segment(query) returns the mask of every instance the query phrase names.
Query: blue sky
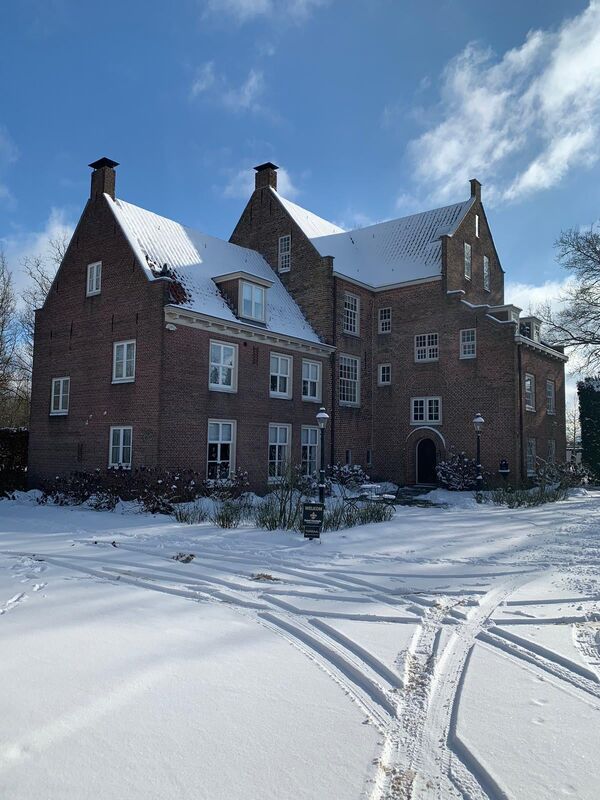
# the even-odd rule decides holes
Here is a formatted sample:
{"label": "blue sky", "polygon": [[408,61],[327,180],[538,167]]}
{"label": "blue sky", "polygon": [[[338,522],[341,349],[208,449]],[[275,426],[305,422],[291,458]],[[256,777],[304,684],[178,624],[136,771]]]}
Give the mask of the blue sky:
{"label": "blue sky", "polygon": [[47,237],[75,223],[89,193],[89,162],[103,155],[119,160],[117,195],[217,236],[228,237],[244,205],[254,164],[271,159],[283,167],[279,185],[289,198],[348,228],[460,200],[468,196],[468,177],[478,176],[495,239],[514,297],[523,305],[555,291],[565,276],[554,260],[553,242],[563,228],[590,224],[600,217],[600,3],[564,0],[483,2],[448,0],[186,0],[172,3],[105,0],[101,5],[83,0],[24,0],[1,7],[0,29],[0,239],[16,272],[21,256],[44,248]]}

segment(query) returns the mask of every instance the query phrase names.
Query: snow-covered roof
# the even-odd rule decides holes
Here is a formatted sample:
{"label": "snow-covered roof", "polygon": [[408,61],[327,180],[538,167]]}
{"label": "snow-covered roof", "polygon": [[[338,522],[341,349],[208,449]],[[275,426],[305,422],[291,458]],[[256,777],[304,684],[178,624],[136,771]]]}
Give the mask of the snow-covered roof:
{"label": "snow-covered roof", "polygon": [[114,200],[108,195],[104,195],[146,274],[152,280],[161,278],[161,269],[165,264],[169,273],[182,288],[173,304],[224,321],[240,323],[213,280],[227,273],[242,272],[273,283],[267,292],[266,329],[274,333],[316,343],[320,340],[295,302],[264,258],[257,252],[207,235],[119,199]]}
{"label": "snow-covered roof", "polygon": [[440,275],[442,265],[440,236],[453,234],[473,203],[474,198],[452,205],[346,232],[276,194],[278,198],[321,255],[334,257],[334,272],[374,288],[378,288]]}

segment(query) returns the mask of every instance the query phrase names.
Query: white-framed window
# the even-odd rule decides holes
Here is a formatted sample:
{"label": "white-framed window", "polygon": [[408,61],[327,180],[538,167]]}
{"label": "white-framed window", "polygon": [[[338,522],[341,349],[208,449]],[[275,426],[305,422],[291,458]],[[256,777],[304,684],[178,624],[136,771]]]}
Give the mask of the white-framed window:
{"label": "white-framed window", "polygon": [[270,397],[291,399],[292,395],[292,381],[293,361],[291,356],[272,353],[270,355]]}
{"label": "white-framed window", "polygon": [[475,235],[478,239],[479,237],[479,216],[477,213],[475,216]]}
{"label": "white-framed window", "polygon": [[240,281],[240,290],[239,313],[242,318],[255,320],[261,322],[265,322],[265,305],[266,291],[264,287],[245,281]]}
{"label": "white-framed window", "polygon": [[554,463],[556,460],[556,439],[549,439],[547,443],[547,461],[550,463]]}
{"label": "white-framed window", "polygon": [[352,454],[352,450],[348,448],[345,452],[345,464],[351,466],[353,462]]}
{"label": "white-framed window", "polygon": [[471,280],[472,276],[472,249],[470,244],[465,242],[464,245],[464,275],[466,279]]}
{"label": "white-framed window", "polygon": [[303,360],[302,365],[302,399],[320,403],[322,398],[321,363],[308,360]]}
{"label": "white-framed window", "polygon": [[387,363],[385,364],[380,364],[378,367],[378,385],[383,386],[391,384],[391,364]]}
{"label": "white-framed window", "polygon": [[233,392],[237,392],[237,378],[238,346],[234,344],[210,340],[209,388],[214,391]]}
{"label": "white-framed window", "polygon": [[86,296],[91,296],[100,294],[101,290],[101,280],[102,262],[95,262],[88,265],[87,270]]}
{"label": "white-framed window", "polygon": [[131,469],[132,461],[132,426],[113,426],[110,428],[109,449],[109,468]]}
{"label": "white-framed window", "polygon": [[289,462],[290,457],[291,425],[287,424],[270,423],[269,428],[268,469],[268,480],[275,481],[281,479]]}
{"label": "white-framed window", "polygon": [[546,380],[546,397],[547,413],[553,415],[556,413],[555,390],[555,382],[552,380]]}
{"label": "white-framed window", "polygon": [[55,416],[62,415],[67,415],[69,410],[70,381],[69,377],[52,378],[51,393],[51,401],[50,414]]}
{"label": "white-framed window", "polygon": [[490,276],[490,267],[489,260],[488,256],[483,256],[483,288],[487,291],[491,291]]}
{"label": "white-framed window", "polygon": [[460,332],[460,359],[471,359],[476,358],[476,329],[462,329]]}
{"label": "white-framed window", "polygon": [[212,480],[229,477],[235,471],[236,430],[237,424],[235,420],[228,420],[208,419],[207,449],[207,461],[206,474],[208,479]]}
{"label": "white-framed window", "polygon": [[384,308],[380,308],[378,312],[378,332],[381,334],[390,333],[392,328],[392,311],[391,307],[386,307]]}
{"label": "white-framed window", "polygon": [[415,334],[414,341],[414,356],[415,362],[434,361],[439,359],[439,338],[438,333]]}
{"label": "white-framed window", "polygon": [[136,344],[136,340],[128,340],[130,341],[115,342],[113,345],[113,368],[112,383],[118,383],[133,382],[135,378]]}
{"label": "white-framed window", "polygon": [[427,423],[432,424],[441,423],[442,419],[442,404],[441,397],[416,397],[411,399],[411,424],[422,424]]}
{"label": "white-framed window", "polygon": [[535,474],[536,468],[536,438],[528,438],[526,444],[526,466],[527,474],[530,475]]}
{"label": "white-framed window", "polygon": [[524,381],[525,399],[525,404],[526,410],[535,411],[536,406],[535,403],[535,377],[531,374],[526,373]]}
{"label": "white-framed window", "polygon": [[359,297],[346,291],[344,297],[343,328],[343,332],[355,335],[359,335],[359,324],[360,302]]}
{"label": "white-framed window", "polygon": [[279,272],[286,272],[290,270],[291,266],[291,235],[285,235],[278,238],[278,268]]}
{"label": "white-framed window", "polygon": [[347,405],[358,406],[360,403],[360,362],[358,358],[353,356],[340,354],[339,361],[339,399],[340,405]]}
{"label": "white-framed window", "polygon": [[302,426],[301,431],[301,462],[302,474],[306,476],[313,476],[317,473],[318,467],[319,443],[319,431],[318,427],[306,426]]}
{"label": "white-framed window", "polygon": [[531,337],[533,341],[540,342],[540,325],[537,321],[533,321],[531,327]]}

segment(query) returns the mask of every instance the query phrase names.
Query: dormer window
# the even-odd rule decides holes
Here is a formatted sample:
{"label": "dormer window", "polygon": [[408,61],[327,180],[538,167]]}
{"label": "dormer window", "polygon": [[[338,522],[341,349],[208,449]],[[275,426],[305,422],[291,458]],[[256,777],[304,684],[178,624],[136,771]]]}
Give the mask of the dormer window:
{"label": "dormer window", "polygon": [[261,322],[265,322],[265,288],[261,286],[247,282],[241,281],[240,286],[241,300],[239,308],[241,317]]}

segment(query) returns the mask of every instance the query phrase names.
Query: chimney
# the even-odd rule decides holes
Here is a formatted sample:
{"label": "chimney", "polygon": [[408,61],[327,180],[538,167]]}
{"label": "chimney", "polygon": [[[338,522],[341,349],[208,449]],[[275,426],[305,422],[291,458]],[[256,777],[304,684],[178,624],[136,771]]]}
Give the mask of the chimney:
{"label": "chimney", "polygon": [[115,187],[116,177],[115,168],[119,163],[108,158],[104,157],[88,165],[94,170],[91,177],[91,199],[95,199],[105,193],[115,200]]}
{"label": "chimney", "polygon": [[470,179],[471,193],[471,197],[474,197],[476,200],[481,201],[481,184],[476,178]]}
{"label": "chimney", "polygon": [[271,187],[277,191],[277,172],[278,166],[270,162],[267,162],[253,168],[256,170],[255,181],[255,189],[259,189]]}

